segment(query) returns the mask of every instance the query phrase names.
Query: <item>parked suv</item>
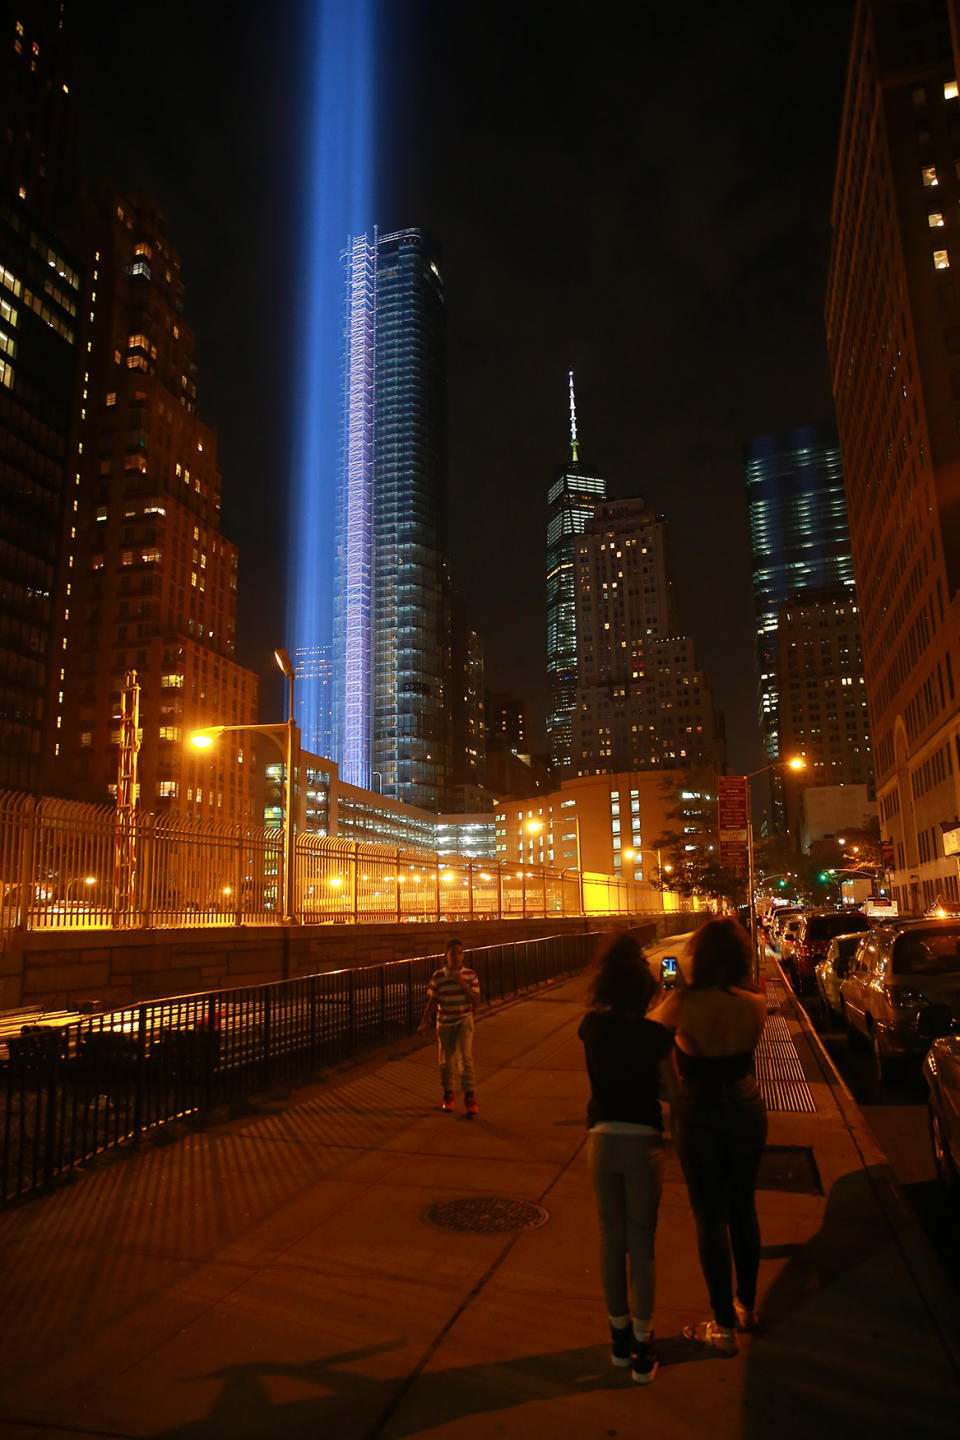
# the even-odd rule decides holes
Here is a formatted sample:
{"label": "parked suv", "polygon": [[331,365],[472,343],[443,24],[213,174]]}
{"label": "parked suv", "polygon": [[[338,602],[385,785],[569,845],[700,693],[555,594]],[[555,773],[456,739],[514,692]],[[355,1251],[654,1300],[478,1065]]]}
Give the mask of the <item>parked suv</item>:
{"label": "parked suv", "polygon": [[907,1057],[922,1057],[930,1043],[926,1025],[917,1023],[923,1011],[932,1006],[948,1006],[953,1017],[960,1017],[960,919],[923,919],[880,927],[860,946],[840,990],[844,1021],[852,1045],[868,1043],[872,1046],[878,1076],[884,1079],[892,1062]]}
{"label": "parked suv", "polygon": [[813,992],[816,987],[815,971],[818,962],[825,958],[831,940],[836,936],[871,931],[871,921],[859,913],[846,911],[840,912],[833,911],[826,913],[815,913],[805,916],[799,930],[792,957],[792,967],[795,987],[799,993]]}

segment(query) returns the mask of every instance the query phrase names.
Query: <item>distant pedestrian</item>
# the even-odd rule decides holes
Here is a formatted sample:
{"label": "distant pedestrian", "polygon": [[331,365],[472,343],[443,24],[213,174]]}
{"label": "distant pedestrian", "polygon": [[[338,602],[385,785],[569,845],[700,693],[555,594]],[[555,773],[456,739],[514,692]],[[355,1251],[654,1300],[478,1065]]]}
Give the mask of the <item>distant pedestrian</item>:
{"label": "distant pedestrian", "polygon": [[653,1335],[655,1276],[655,1236],[663,1173],[662,1117],[658,1094],[659,1066],[673,1048],[670,1032],[644,1018],[657,989],[641,948],[630,935],[618,935],[599,957],[589,992],[589,1008],[579,1027],[591,1088],[587,1112],[588,1133],[587,1152],[600,1223],[601,1275],[612,1339],[612,1364],[631,1368],[634,1381],[643,1385],[652,1381],[658,1364]]}
{"label": "distant pedestrian", "polygon": [[456,1074],[460,1072],[467,1116],[473,1118],[478,1112],[473,1055],[474,1012],[480,1000],[479,982],[476,973],[463,965],[464,948],[460,938],[452,937],[446,944],[444,966],[434,972],[429,981],[426,1007],[418,1029],[421,1034],[435,1018],[443,1095],[441,1109],[449,1113],[454,1111]]}
{"label": "distant pedestrian", "polygon": [[[751,979],[752,957],[749,935],[734,919],[708,921],[690,941],[691,978],[650,1012],[650,1019],[675,1029],[676,1094],[672,1106],[672,1128],[695,1218],[700,1259],[714,1319],[684,1328],[684,1333],[729,1356],[737,1353],[736,1332],[756,1329],[756,1295],[761,1243],[755,1200],[756,1177],[767,1134],[766,1110],[754,1074],[754,1052],[766,1019],[766,1001]],[[732,1266],[736,1273],[736,1294],[733,1289]]]}

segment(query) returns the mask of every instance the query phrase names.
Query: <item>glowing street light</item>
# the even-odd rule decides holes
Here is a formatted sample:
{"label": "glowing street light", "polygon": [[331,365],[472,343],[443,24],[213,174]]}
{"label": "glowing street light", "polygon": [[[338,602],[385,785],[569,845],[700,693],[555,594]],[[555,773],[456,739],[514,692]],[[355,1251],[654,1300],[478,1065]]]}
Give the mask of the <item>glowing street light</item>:
{"label": "glowing street light", "polygon": [[199,750],[209,749],[221,735],[228,733],[249,733],[266,735],[278,745],[285,760],[285,799],[283,824],[285,868],[284,901],[284,918],[287,923],[294,923],[294,860],[295,832],[294,817],[295,771],[299,768],[300,732],[294,721],[294,668],[286,650],[279,646],[274,653],[277,664],[289,683],[288,719],[284,724],[270,725],[217,725],[201,728],[189,735],[189,743]]}

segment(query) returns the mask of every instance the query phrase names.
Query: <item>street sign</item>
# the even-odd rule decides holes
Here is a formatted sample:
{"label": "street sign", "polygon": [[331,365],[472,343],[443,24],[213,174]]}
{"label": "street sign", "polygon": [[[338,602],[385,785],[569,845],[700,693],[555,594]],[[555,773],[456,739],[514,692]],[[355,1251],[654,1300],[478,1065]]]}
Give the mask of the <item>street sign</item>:
{"label": "street sign", "polygon": [[719,776],[718,781],[719,860],[722,868],[739,873],[746,872],[748,865],[749,788],[746,776]]}

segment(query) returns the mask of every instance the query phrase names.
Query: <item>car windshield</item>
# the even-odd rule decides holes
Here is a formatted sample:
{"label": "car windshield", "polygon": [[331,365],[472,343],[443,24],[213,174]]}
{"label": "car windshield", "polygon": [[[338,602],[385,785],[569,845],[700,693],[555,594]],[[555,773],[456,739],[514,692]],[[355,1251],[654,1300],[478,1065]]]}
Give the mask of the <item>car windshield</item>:
{"label": "car windshield", "polygon": [[864,931],[872,929],[867,918],[851,915],[840,914],[833,916],[814,916],[808,921],[807,940],[819,941],[831,938],[836,935],[845,934],[856,931]]}
{"label": "car windshield", "polygon": [[895,943],[893,953],[893,974],[898,975],[915,975],[960,973],[960,925],[935,925],[929,928],[899,935]]}

